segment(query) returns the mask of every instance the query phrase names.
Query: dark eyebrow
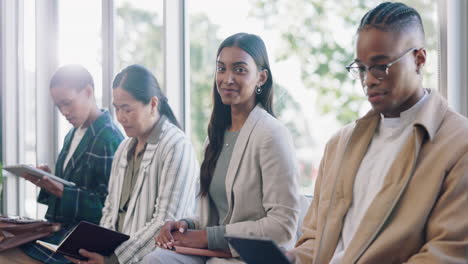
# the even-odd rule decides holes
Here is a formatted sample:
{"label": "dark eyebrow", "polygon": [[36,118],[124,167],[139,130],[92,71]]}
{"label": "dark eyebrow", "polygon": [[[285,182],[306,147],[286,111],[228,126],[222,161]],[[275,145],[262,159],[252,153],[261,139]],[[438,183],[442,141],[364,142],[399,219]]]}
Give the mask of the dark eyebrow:
{"label": "dark eyebrow", "polygon": [[[248,65],[247,63],[243,61],[238,61],[240,62],[235,62],[231,64],[235,66],[242,65]],[[224,65],[225,63],[219,60],[218,59],[217,63],[220,64]]]}
{"label": "dark eyebrow", "polygon": [[241,61],[233,63],[233,65],[237,66],[238,65],[249,65],[247,63],[243,61]]}

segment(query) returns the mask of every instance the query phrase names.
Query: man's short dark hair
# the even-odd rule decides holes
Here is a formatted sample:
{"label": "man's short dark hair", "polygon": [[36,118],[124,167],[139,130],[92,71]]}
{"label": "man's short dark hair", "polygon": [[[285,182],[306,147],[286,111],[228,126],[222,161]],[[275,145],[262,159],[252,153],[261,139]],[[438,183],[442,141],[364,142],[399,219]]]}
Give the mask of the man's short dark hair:
{"label": "man's short dark hair", "polygon": [[384,2],[366,13],[361,20],[358,30],[359,32],[368,28],[375,28],[384,31],[399,32],[397,33],[417,30],[423,35],[421,35],[424,39],[424,30],[420,14],[414,9],[402,3],[392,2]]}

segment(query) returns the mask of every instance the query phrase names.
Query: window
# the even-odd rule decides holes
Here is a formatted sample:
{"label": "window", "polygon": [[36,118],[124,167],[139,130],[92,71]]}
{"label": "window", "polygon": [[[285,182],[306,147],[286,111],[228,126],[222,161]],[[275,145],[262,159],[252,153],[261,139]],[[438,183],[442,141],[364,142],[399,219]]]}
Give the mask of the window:
{"label": "window", "polygon": [[[1,122],[0,120],[0,212],[3,212],[3,191],[4,183],[3,178],[4,180],[2,167],[3,155],[3,118]],[[3,113],[2,95],[3,89],[0,89],[0,117],[2,117],[3,117]],[[0,65],[0,83],[4,82],[3,81],[2,70]],[[0,59],[2,59],[2,55],[0,51]],[[0,37],[0,42],[1,43],[1,35]],[[0,44],[0,48],[3,46]]]}
{"label": "window", "polygon": [[161,87],[164,87],[164,69],[163,46],[163,23],[164,19],[163,14],[163,10],[164,0],[115,0],[116,12],[116,21],[115,25],[116,45],[116,73],[125,67],[132,64],[141,64],[150,70],[156,77]]}
{"label": "window", "polygon": [[[90,72],[94,80],[95,88],[95,95],[98,105],[102,106],[103,89],[102,88],[102,49],[101,24],[102,16],[101,1],[89,0],[74,1],[67,0],[58,2],[58,22],[59,28],[58,45],[59,50],[58,54],[59,61],[59,65],[72,64],[81,64]],[[65,136],[72,126],[60,115],[58,125],[59,129],[58,138],[58,150],[60,150]]]}
{"label": "window", "polygon": [[[20,106],[24,115],[20,118],[23,128],[19,130],[24,132],[24,139],[20,145],[22,148],[21,163],[37,165],[36,152],[37,141],[36,112],[36,35],[36,2],[32,0],[24,1],[23,22],[24,28],[21,32],[23,33],[23,51],[24,53],[22,65],[23,65],[22,76],[19,81],[24,83],[19,86],[21,99]],[[21,178],[21,183],[20,188],[24,194],[24,204],[19,206],[24,206],[25,215],[33,218],[37,217],[38,209],[36,200],[39,190],[35,185]]]}
{"label": "window", "polygon": [[[1,38],[1,113],[0,140],[14,143],[1,145],[0,160],[7,164],[40,162],[46,160],[53,166],[55,152],[60,149],[65,135],[71,127],[63,117],[53,112],[48,91],[48,80],[58,64],[79,63],[89,69],[94,79],[98,106],[109,107],[110,86],[102,87],[103,79],[107,79],[127,65],[137,63],[143,65],[152,71],[169,96],[170,102],[179,118],[187,113],[190,117],[186,131],[190,136],[201,161],[211,107],[211,96],[215,66],[215,53],[221,41],[229,35],[239,32],[247,32],[260,35],[267,45],[275,84],[275,111],[279,120],[287,126],[293,136],[301,171],[301,193],[311,194],[325,143],[337,129],[366,112],[369,108],[358,83],[349,78],[344,67],[354,56],[354,41],[355,31],[362,14],[382,1],[294,0],[250,0],[228,1],[204,0],[178,1],[150,0],[92,0],[72,1],[0,0]],[[426,32],[427,63],[424,69],[424,87],[438,89],[438,56],[443,61],[451,56],[438,52],[439,41],[438,27],[446,30],[445,19],[440,26],[437,19],[439,6],[431,0],[407,0],[407,4],[416,8],[422,16]],[[42,217],[44,210],[34,202],[38,190],[31,184],[12,176],[6,176],[4,213]],[[189,74],[179,64],[184,65],[186,53],[190,56]],[[114,44],[115,49],[103,50],[103,40]],[[186,98],[185,75],[189,78],[190,98]],[[452,91],[452,96],[465,99],[460,92]],[[109,28],[102,28],[102,21],[109,22]],[[51,27],[58,26],[58,37]],[[190,43],[181,43],[187,36]],[[102,8],[104,3],[114,9]],[[113,65],[114,69],[108,69],[108,65]],[[182,105],[189,100],[190,105]]]}
{"label": "window", "polygon": [[[300,177],[301,194],[312,194],[319,164],[327,141],[341,126],[354,120],[368,110],[369,106],[364,97],[360,85],[349,78],[344,67],[354,56],[354,36],[359,21],[366,11],[375,6],[382,1],[350,1],[346,2],[335,0],[330,1],[302,0],[241,0],[233,2],[210,0],[194,0],[189,2],[188,9],[190,37],[191,83],[191,126],[192,140],[201,160],[202,146],[207,135],[207,126],[211,108],[211,96],[217,47],[227,36],[239,32],[253,33],[262,37],[267,47],[275,84],[275,111],[278,119],[286,125],[293,136],[300,167]],[[426,87],[437,88],[437,37],[437,6],[427,0],[406,1],[421,13],[426,27],[428,56],[429,60],[426,66],[425,81]]]}

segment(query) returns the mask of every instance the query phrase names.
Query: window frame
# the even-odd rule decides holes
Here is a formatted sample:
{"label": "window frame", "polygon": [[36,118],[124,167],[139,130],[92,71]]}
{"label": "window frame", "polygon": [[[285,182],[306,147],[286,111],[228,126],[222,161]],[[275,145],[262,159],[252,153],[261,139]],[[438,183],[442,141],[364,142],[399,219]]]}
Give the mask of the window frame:
{"label": "window frame", "polygon": [[447,1],[439,0],[438,3],[439,7],[438,11],[440,31],[440,47],[439,51],[440,69],[440,86],[443,91],[444,96],[446,96],[448,103],[452,108],[468,118],[468,88],[466,85],[468,82],[468,51],[466,48],[468,44],[468,1],[460,0]]}
{"label": "window frame", "polygon": [[[23,152],[22,145],[24,134],[22,123],[27,119],[21,106],[22,64],[23,58],[21,53],[23,28],[21,28],[23,17],[21,8],[27,0],[0,0],[0,79],[1,89],[0,93],[2,112],[1,124],[2,132],[2,164],[16,164],[22,162]],[[54,164],[58,154],[57,150],[61,139],[57,138],[58,130],[57,126],[58,112],[54,107],[49,95],[48,86],[49,79],[58,65],[58,0],[36,0],[36,69],[37,109],[35,117],[37,121],[37,146],[36,153],[38,163]],[[440,29],[439,54],[439,71],[440,91],[448,100],[450,106],[464,115],[468,117],[468,74],[468,50],[464,47],[468,46],[468,2],[461,0],[448,1],[438,0],[438,21]],[[187,5],[187,0],[164,0],[164,69],[165,91],[171,105],[186,134],[190,136],[190,48]],[[111,93],[112,93],[111,83],[116,69],[113,68],[115,57],[115,32],[114,28],[115,12],[114,0],[101,0],[102,7],[103,83],[103,106],[113,112]],[[19,178],[5,173],[4,177],[2,213],[9,215],[24,215],[24,198],[21,192],[23,181]],[[6,87],[16,87],[19,89],[6,89]]]}

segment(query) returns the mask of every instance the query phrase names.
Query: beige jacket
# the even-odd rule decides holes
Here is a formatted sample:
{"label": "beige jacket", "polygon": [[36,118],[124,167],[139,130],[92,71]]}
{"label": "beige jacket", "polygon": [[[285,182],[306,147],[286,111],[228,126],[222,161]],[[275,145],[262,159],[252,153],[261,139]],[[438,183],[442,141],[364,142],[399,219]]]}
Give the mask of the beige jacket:
{"label": "beige jacket", "polygon": [[[226,234],[248,236],[269,237],[281,245],[285,245],[295,238],[299,212],[297,179],[299,174],[292,141],[288,131],[280,122],[269,114],[258,104],[252,111],[242,128],[236,141],[226,176],[226,185],[227,199],[229,207],[227,215],[223,221],[226,226]],[[200,199],[200,214],[198,220],[194,221],[197,229],[202,229],[207,226],[218,225],[218,216],[215,208],[207,196]],[[238,257],[238,253],[231,249],[233,256]]]}
{"label": "beige jacket", "polygon": [[[408,140],[392,165],[385,179],[383,187],[372,202],[345,253],[342,263],[468,263],[468,120],[447,107],[446,101],[435,91],[429,91],[429,96],[414,122],[413,134]],[[327,263],[331,260],[338,242],[346,213],[352,201],[354,178],[380,119],[380,115],[371,110],[365,117],[339,131],[328,143],[320,166],[319,175],[316,183],[315,198],[304,220],[303,233],[294,250],[300,263]]]}

